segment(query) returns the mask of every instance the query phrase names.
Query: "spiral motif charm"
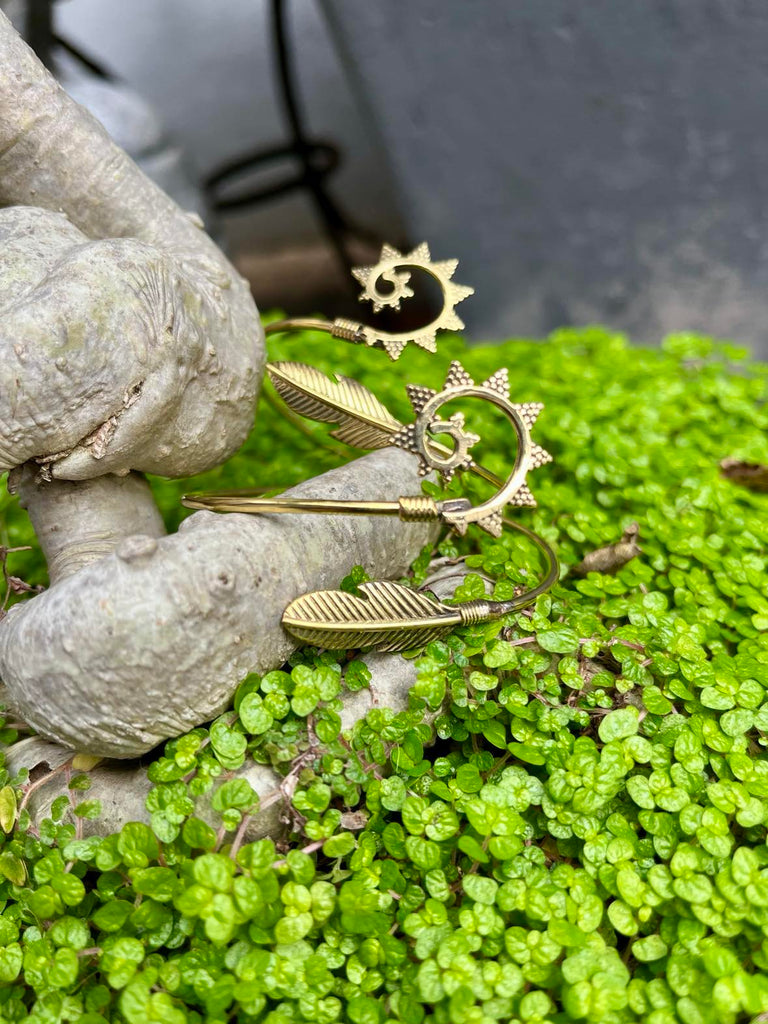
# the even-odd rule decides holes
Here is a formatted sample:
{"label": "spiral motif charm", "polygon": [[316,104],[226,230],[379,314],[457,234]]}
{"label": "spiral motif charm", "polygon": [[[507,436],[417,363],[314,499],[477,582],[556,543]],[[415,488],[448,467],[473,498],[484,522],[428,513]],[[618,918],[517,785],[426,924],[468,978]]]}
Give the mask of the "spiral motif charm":
{"label": "spiral motif charm", "polygon": [[[442,506],[442,518],[461,533],[465,533],[468,524],[474,522],[496,537],[501,534],[503,509],[509,504],[520,506],[535,505],[535,500],[527,485],[526,476],[529,471],[551,460],[550,454],[532,441],[530,429],[543,407],[540,403],[515,404],[510,399],[507,369],[499,370],[478,386],[462,365],[455,361],[450,367],[443,390],[439,392],[424,386],[408,386],[408,394],[417,417],[415,422],[403,427],[392,439],[392,444],[418,454],[423,472],[438,470],[447,480],[457,468],[466,468],[471,461],[467,451],[479,438],[465,430],[463,418],[443,420],[438,414],[445,404],[461,398],[477,398],[492,403],[506,415],[515,432],[517,443],[515,463],[504,483],[490,499],[476,506],[451,507],[451,503],[445,501]],[[456,442],[453,452],[447,456],[437,451],[429,438],[437,431],[450,434]]]}
{"label": "spiral motif charm", "polygon": [[442,307],[438,315],[427,325],[414,331],[396,333],[379,331],[372,327],[362,327],[366,344],[372,347],[384,348],[392,359],[397,359],[409,341],[429,351],[436,351],[436,331],[441,330],[460,330],[465,326],[455,312],[456,305],[475,291],[451,280],[458,264],[458,260],[432,261],[429,247],[424,242],[408,254],[402,254],[390,245],[383,245],[378,263],[372,266],[354,268],[352,274],[364,286],[359,300],[371,302],[376,313],[386,307],[399,309],[401,300],[415,294],[409,285],[412,269],[421,269],[436,281],[442,291]]}

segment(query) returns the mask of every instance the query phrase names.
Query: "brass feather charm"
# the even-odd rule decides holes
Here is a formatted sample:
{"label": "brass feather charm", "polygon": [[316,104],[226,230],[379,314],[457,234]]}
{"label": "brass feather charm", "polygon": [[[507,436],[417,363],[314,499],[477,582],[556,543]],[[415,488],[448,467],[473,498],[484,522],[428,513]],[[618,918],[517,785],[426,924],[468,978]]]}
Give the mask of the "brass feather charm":
{"label": "brass feather charm", "polygon": [[304,364],[289,362],[268,363],[267,371],[276,390],[285,403],[296,413],[316,421],[339,424],[331,436],[354,447],[373,449],[386,447],[402,425],[370,391],[355,380],[339,375],[333,380],[313,367]]}
{"label": "brass feather charm", "polygon": [[281,623],[293,635],[304,642],[329,650],[370,649],[391,653],[426,647],[430,642],[447,636],[455,627],[498,619],[528,605],[557,581],[558,565],[553,552],[541,538],[522,528],[535,541],[550,562],[550,570],[545,580],[531,590],[505,601],[480,599],[453,606],[442,603],[432,595],[415,591],[401,584],[389,581],[375,581],[361,584],[358,594],[337,590],[311,592],[298,597],[287,606]]}
{"label": "brass feather charm", "polygon": [[[305,364],[284,361],[267,364],[266,370],[281,399],[296,413],[314,421],[339,424],[338,428],[331,432],[331,436],[353,447],[364,449],[385,448],[402,431],[404,424],[393,416],[374,394],[357,381],[338,375],[336,382],[314,368]],[[467,465],[472,472],[498,487],[503,482],[494,474],[469,458]],[[430,438],[427,446],[436,453],[449,456],[452,449]],[[409,385],[409,395],[415,389]]]}
{"label": "brass feather charm", "polygon": [[423,646],[448,634],[453,628],[467,620],[461,609],[468,606],[449,607],[429,595],[416,592],[400,584],[389,581],[376,581],[362,584],[358,595],[339,590],[331,590],[308,593],[294,600],[286,609],[282,618],[283,627],[303,641],[327,649],[375,648],[380,651],[395,652]]}

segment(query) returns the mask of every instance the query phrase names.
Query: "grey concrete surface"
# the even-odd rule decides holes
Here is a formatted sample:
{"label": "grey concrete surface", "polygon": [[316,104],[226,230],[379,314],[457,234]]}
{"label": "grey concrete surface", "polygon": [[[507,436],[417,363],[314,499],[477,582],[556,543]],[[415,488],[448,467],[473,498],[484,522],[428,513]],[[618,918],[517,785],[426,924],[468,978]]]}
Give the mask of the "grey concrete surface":
{"label": "grey concrete surface", "polygon": [[[542,334],[559,325],[605,322],[651,344],[670,331],[692,329],[733,338],[768,356],[768,6],[761,0],[580,0],[386,0],[294,0],[288,6],[304,101],[314,131],[338,139],[349,158],[334,187],[351,214],[385,236],[405,222],[414,241],[429,240],[437,257],[461,256],[460,280],[476,285],[477,295],[461,308],[472,338]],[[56,6],[61,30],[106,62],[149,100],[202,173],[239,152],[281,138],[282,122],[271,72],[266,0],[229,0],[225,7],[202,0],[71,0]],[[236,245],[261,251],[317,239],[318,225],[308,201],[294,197],[229,224]]]}
{"label": "grey concrete surface", "polygon": [[[201,176],[246,151],[286,142],[285,123],[275,85],[267,0],[228,0],[224,4],[198,0],[70,0],[56,4],[56,26],[67,38],[103,62],[150,103],[193,167]],[[315,0],[295,0],[287,5],[290,39],[296,62],[302,105],[313,134],[337,142],[345,158],[330,186],[351,216],[385,237],[400,235],[398,208],[375,132],[361,113]],[[255,246],[263,250],[316,240],[320,234],[317,216],[306,196],[295,194],[227,220],[227,233],[235,250]]]}
{"label": "grey concrete surface", "polygon": [[768,355],[768,6],[761,0],[658,0],[630,3],[613,0],[400,0],[363,4],[356,0],[321,0],[348,69],[382,133],[406,221],[413,237],[429,239],[435,254],[462,256],[460,279],[476,286],[476,296],[461,309],[473,337],[539,336],[559,325],[603,321],[649,343],[670,331],[692,329],[737,339]]}

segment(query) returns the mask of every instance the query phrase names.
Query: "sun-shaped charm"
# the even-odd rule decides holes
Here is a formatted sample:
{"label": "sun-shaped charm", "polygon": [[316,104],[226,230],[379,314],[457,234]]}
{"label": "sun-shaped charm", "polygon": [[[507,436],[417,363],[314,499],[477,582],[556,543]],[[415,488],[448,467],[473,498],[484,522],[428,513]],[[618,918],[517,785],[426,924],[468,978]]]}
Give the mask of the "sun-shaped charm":
{"label": "sun-shaped charm", "polygon": [[[436,417],[428,422],[425,435],[420,434],[419,421],[406,425],[391,438],[390,443],[394,445],[418,454],[420,458],[419,473],[425,475],[433,470],[439,471],[445,482],[450,481],[457,470],[469,468],[473,462],[468,450],[481,439],[478,435],[466,429],[464,414],[458,411],[446,420]],[[434,396],[437,392],[418,386],[407,386],[415,412],[420,413],[419,402],[422,393],[428,392],[427,397]],[[453,447],[449,448],[436,441],[436,434],[450,437],[453,442]]]}
{"label": "sun-shaped charm", "polygon": [[[387,307],[399,309],[401,300],[413,296],[413,290],[408,286],[411,276],[410,271],[396,271],[398,265],[411,262],[411,257],[417,253],[418,249],[406,257],[389,244],[383,244],[379,264],[372,266],[352,268],[352,275],[365,287],[359,297],[359,301],[370,301],[376,313]],[[382,292],[377,285],[380,280],[386,282],[390,286],[390,290]]]}
{"label": "sun-shaped charm", "polygon": [[[409,341],[429,351],[436,351],[436,334],[438,330],[461,330],[465,325],[455,312],[456,305],[475,291],[472,287],[461,285],[451,280],[458,265],[458,260],[432,261],[428,244],[422,243],[409,253],[403,254],[390,245],[383,245],[378,264],[353,269],[352,274],[364,286],[359,301],[370,301],[376,313],[387,307],[399,309],[401,300],[414,294],[409,285],[412,269],[418,268],[430,275],[440,286],[443,297],[443,305],[439,314],[426,326],[409,332],[395,333],[377,331],[371,327],[361,328],[368,346],[383,347],[394,360],[398,357]],[[388,287],[381,289],[380,282],[385,282]]]}
{"label": "sun-shaped charm", "polygon": [[[459,510],[450,521],[460,533],[465,532],[468,522],[474,522],[496,537],[501,533],[503,507],[508,504],[520,507],[535,507],[536,501],[526,482],[528,472],[551,461],[553,456],[531,439],[530,432],[544,406],[540,403],[513,403],[510,398],[508,370],[503,367],[478,386],[459,362],[455,361],[451,364],[442,392],[420,385],[407,385],[408,396],[417,418],[414,423],[406,425],[390,439],[393,445],[413,452],[419,456],[421,473],[438,470],[447,481],[456,470],[467,468],[473,463],[468,451],[480,438],[466,429],[463,415],[458,413],[445,420],[436,415],[441,406],[458,398],[480,398],[491,402],[504,411],[514,426],[518,442],[516,463],[509,477],[494,497],[474,508]],[[435,434],[447,434],[454,440],[453,450],[434,443]]]}

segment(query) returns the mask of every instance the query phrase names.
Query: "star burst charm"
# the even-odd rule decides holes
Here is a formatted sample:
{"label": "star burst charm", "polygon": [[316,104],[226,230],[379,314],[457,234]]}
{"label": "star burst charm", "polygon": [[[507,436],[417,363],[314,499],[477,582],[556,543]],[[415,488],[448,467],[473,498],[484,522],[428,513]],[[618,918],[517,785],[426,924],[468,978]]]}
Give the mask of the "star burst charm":
{"label": "star burst charm", "polygon": [[[432,261],[428,244],[422,243],[409,253],[403,254],[386,243],[382,248],[379,261],[376,265],[353,268],[353,276],[364,286],[359,300],[371,302],[376,313],[387,307],[399,310],[401,300],[415,294],[409,285],[412,269],[420,269],[432,277],[440,286],[443,297],[443,305],[439,314],[426,326],[409,332],[397,333],[381,332],[369,327],[362,328],[368,346],[383,347],[393,360],[398,357],[409,341],[431,352],[436,351],[436,334],[438,330],[461,330],[465,325],[455,312],[455,306],[474,292],[474,288],[453,282],[452,278],[458,265],[458,260]],[[382,291],[380,282],[385,282],[388,287]]]}
{"label": "star burst charm", "polygon": [[[458,510],[452,523],[460,533],[465,532],[468,522],[475,522],[494,536],[500,535],[502,527],[502,509],[507,504],[522,507],[533,507],[537,504],[525,478],[528,472],[551,461],[552,457],[545,449],[532,441],[530,431],[544,406],[540,403],[513,403],[510,398],[508,370],[503,367],[478,386],[459,362],[455,361],[451,364],[442,392],[420,385],[407,385],[407,392],[417,418],[415,422],[402,427],[391,439],[392,444],[418,455],[422,475],[436,469],[448,482],[457,470],[469,468],[472,464],[469,449],[481,439],[466,429],[463,414],[459,412],[444,420],[436,415],[441,406],[455,399],[473,397],[489,401],[503,410],[511,421],[517,434],[518,448],[514,469],[494,498],[470,510]],[[431,439],[438,434],[451,436],[453,443],[452,449],[437,445]]]}

